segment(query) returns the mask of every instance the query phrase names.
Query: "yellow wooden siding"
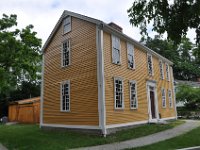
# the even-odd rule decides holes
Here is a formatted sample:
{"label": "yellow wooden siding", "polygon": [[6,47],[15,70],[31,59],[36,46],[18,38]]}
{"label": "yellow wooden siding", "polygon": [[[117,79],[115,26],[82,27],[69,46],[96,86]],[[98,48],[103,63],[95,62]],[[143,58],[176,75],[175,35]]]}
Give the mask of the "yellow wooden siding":
{"label": "yellow wooden siding", "polygon": [[[121,65],[117,65],[112,63],[112,47],[111,34],[104,32],[103,36],[104,44],[104,53],[105,87],[106,111],[106,124],[116,124],[148,120],[148,106],[147,99],[146,84],[147,80],[157,80],[157,91],[159,108],[159,112],[162,118],[170,117],[174,117],[175,113],[174,108],[169,110],[168,94],[166,98],[167,100],[167,106],[165,109],[161,108],[161,87],[165,87],[166,92],[168,88],[172,89],[172,82],[167,82],[165,78],[165,80],[160,80],[159,63],[159,59],[153,56],[153,61],[154,77],[148,77],[147,64],[147,52],[140,50],[135,46],[135,57],[136,69],[132,70],[128,69],[127,54],[126,45],[126,41],[120,39],[121,45]],[[119,77],[123,78],[124,102],[124,110],[115,110],[114,101],[114,77]],[[137,83],[138,108],[137,110],[131,110],[130,108],[129,81],[134,79]],[[166,70],[164,66],[164,75]]]}
{"label": "yellow wooden siding", "polygon": [[[63,34],[63,29],[62,25],[61,25],[45,51],[44,57],[45,61],[44,74],[44,88],[43,121],[44,123],[55,124],[78,125],[99,125],[98,112],[98,103],[97,70],[97,66],[96,37],[96,25],[76,18],[72,17],[72,31],[64,35]],[[60,112],[60,83],[66,80],[70,80],[70,112]],[[63,40],[70,38],[71,46],[71,63],[69,67],[63,68],[61,66],[61,50]]]}

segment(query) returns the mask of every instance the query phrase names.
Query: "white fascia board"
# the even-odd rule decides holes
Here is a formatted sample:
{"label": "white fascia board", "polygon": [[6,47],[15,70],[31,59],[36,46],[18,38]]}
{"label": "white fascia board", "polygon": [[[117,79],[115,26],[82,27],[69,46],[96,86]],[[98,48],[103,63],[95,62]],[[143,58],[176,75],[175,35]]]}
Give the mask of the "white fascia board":
{"label": "white fascia board", "polygon": [[40,125],[42,126],[40,127],[48,127],[63,128],[78,129],[96,129],[96,130],[100,129],[99,126],[95,126],[83,125],[70,125],[56,124],[48,124],[44,123]]}
{"label": "white fascia board", "polygon": [[166,58],[157,53],[149,48],[145,46],[139,42],[124,34],[123,33],[116,30],[111,27],[105,23],[103,25],[103,30],[110,33],[114,34],[123,39],[129,42],[130,43],[131,43],[137,47],[157,57],[163,60],[163,61],[168,63],[169,65],[173,65],[173,62],[172,62]]}

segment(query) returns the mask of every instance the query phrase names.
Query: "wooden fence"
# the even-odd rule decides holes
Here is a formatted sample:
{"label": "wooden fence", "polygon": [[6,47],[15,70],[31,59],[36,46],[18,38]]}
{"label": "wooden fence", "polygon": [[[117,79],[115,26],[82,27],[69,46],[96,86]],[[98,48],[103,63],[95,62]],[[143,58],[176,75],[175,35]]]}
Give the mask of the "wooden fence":
{"label": "wooden fence", "polygon": [[27,99],[13,102],[12,101],[9,105],[8,116],[8,120],[13,122],[28,123],[39,123],[40,119],[40,97],[36,97],[36,98]]}

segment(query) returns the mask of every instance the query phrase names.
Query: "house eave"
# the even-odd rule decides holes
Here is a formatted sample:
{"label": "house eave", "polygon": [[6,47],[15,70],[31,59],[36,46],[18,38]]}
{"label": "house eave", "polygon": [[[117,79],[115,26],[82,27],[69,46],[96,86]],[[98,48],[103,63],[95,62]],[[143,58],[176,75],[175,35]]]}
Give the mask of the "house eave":
{"label": "house eave", "polygon": [[157,57],[170,65],[173,65],[173,62],[162,56],[149,48],[145,46],[139,42],[128,36],[124,34],[123,33],[116,30],[112,28],[108,25],[105,22],[103,25],[103,29],[104,31],[109,33],[114,34],[122,39],[123,39],[131,43],[135,46],[147,52],[148,53],[152,54],[152,55]]}
{"label": "house eave", "polygon": [[172,62],[166,58],[162,56],[154,51],[145,46],[139,42],[124,34],[123,33],[116,30],[111,27],[107,24],[100,20],[96,19],[86,16],[72,12],[65,10],[64,11],[56,24],[53,30],[49,36],[47,40],[42,48],[42,53],[46,52],[45,51],[45,50],[51,41],[52,39],[59,27],[62,22],[62,21],[66,16],[70,16],[78,18],[92,23],[95,24],[101,28],[105,31],[110,33],[115,34],[121,38],[133,44],[137,47],[147,52],[148,53],[152,54],[152,55],[157,57],[161,59],[165,62],[169,64],[169,65],[173,65],[173,62]]}

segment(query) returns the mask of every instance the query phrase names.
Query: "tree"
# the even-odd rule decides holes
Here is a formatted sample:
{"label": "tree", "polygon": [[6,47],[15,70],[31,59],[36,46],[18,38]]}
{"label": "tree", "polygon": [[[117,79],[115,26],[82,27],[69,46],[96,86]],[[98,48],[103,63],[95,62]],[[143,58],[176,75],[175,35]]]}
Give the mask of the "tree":
{"label": "tree", "polygon": [[195,110],[200,109],[200,88],[195,88],[185,85],[179,85],[177,88],[176,99],[178,102],[182,101],[180,102],[184,102],[186,108],[190,109],[191,110]]}
{"label": "tree", "polygon": [[4,95],[4,96],[8,95],[11,90],[15,90],[20,83],[21,81],[21,77],[25,72],[29,77],[30,81],[32,81],[36,80],[37,76],[36,72],[40,72],[41,66],[40,67],[41,57],[41,39],[36,38],[36,32],[32,31],[33,27],[33,25],[29,25],[23,29],[20,30],[16,28],[17,24],[17,16],[15,15],[6,16],[4,13],[3,16],[0,20],[0,95]]}
{"label": "tree", "polygon": [[181,43],[175,46],[171,40],[162,40],[159,36],[155,36],[155,38],[153,39],[149,37],[146,39],[143,38],[142,41],[145,45],[153,50],[158,53],[172,61],[174,63],[173,67],[174,71],[174,75],[175,79],[184,80],[193,80],[195,81],[199,76],[200,78],[200,66],[199,51],[195,49],[197,49],[197,48],[188,38],[184,37],[181,39]]}
{"label": "tree", "polygon": [[148,37],[147,29],[149,29],[149,26],[152,26],[152,31],[154,31],[160,34],[165,34],[163,33],[167,32],[168,39],[170,39],[176,44],[180,43],[183,36],[186,35],[189,28],[197,30],[196,31],[196,43],[200,43],[200,1],[198,0],[174,0],[170,1],[166,0],[135,0],[132,5],[128,10],[128,15],[130,19],[131,24],[136,26],[137,28],[139,25],[141,32],[142,35],[147,35]]}
{"label": "tree", "polygon": [[[7,110],[8,102],[14,100],[24,98],[29,98],[30,94],[38,96],[40,88],[39,82],[40,78],[41,66],[41,39],[36,38],[36,32],[32,31],[34,25],[29,25],[24,28],[20,30],[16,28],[17,24],[17,15],[12,15],[8,16],[4,14],[0,21],[0,115],[7,115]],[[28,83],[23,82],[26,80]]]}

